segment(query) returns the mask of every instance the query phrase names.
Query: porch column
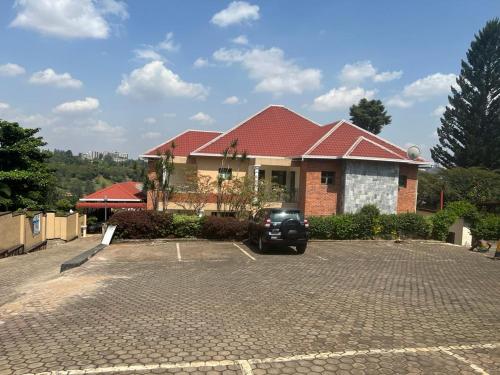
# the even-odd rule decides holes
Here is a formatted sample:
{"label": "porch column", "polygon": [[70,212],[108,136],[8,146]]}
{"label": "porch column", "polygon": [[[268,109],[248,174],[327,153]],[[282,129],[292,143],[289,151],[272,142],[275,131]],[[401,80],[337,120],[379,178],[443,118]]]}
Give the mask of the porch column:
{"label": "porch column", "polygon": [[259,182],[259,175],[260,165],[254,165],[254,190],[256,194],[258,192]]}

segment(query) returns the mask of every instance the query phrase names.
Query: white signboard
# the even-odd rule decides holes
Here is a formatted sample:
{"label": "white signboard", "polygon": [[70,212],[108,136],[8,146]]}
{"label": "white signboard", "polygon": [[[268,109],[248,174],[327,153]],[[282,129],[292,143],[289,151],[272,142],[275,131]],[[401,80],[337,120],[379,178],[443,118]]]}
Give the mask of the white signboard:
{"label": "white signboard", "polygon": [[33,233],[34,235],[38,235],[40,233],[41,219],[41,214],[36,214],[33,218],[32,222],[33,224]]}

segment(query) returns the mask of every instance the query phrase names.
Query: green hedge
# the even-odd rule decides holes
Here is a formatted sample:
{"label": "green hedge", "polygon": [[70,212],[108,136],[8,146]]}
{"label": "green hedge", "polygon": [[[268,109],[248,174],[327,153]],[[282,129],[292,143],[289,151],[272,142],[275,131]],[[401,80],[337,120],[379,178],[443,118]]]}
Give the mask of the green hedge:
{"label": "green hedge", "polygon": [[500,240],[500,216],[492,214],[486,214],[486,215],[479,217],[471,228],[471,232],[475,239],[480,239],[492,240],[495,241]]}
{"label": "green hedge", "polygon": [[186,215],[174,214],[173,219],[171,233],[174,237],[181,238],[192,238],[199,237],[201,233],[202,224],[202,220],[200,217],[192,215]]}
{"label": "green hedge", "polygon": [[310,237],[314,239],[324,239],[345,240],[360,239],[381,238],[390,239],[399,237],[412,238],[429,238],[432,231],[432,223],[424,217],[413,213],[397,214],[378,214],[373,211],[369,213],[361,211],[359,213],[353,214],[346,214],[309,218],[310,226]]}

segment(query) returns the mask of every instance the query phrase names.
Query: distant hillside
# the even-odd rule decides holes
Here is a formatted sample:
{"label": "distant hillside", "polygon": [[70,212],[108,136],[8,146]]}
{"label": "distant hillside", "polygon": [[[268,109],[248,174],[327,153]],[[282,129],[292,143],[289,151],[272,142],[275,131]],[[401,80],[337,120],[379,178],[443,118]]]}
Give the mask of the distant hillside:
{"label": "distant hillside", "polygon": [[130,160],[123,162],[114,162],[110,157],[106,157],[101,160],[86,160],[75,155],[70,151],[54,150],[53,155],[49,161],[50,168],[54,171],[57,182],[54,192],[54,196],[52,200],[55,202],[61,199],[67,199],[73,204],[82,196],[117,182],[121,182],[130,180],[137,181],[143,181],[146,171],[146,163],[141,160]]}

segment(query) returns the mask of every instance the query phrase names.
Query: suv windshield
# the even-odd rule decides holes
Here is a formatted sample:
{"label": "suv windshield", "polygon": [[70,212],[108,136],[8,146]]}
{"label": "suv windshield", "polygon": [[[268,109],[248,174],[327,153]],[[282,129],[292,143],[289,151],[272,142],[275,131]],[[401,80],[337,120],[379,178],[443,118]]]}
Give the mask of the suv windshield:
{"label": "suv windshield", "polygon": [[301,218],[300,211],[290,210],[286,210],[282,211],[271,211],[270,216],[270,218],[272,222],[281,222],[285,220],[286,219],[292,219],[299,220],[300,222]]}

